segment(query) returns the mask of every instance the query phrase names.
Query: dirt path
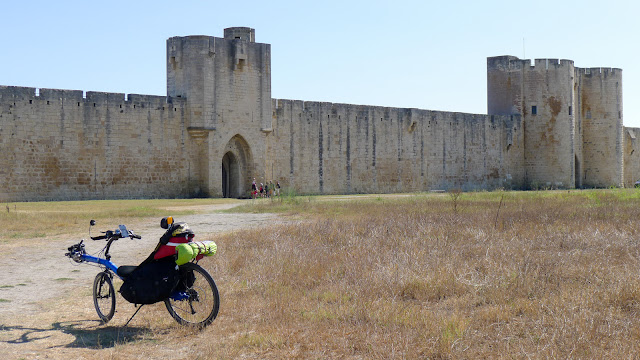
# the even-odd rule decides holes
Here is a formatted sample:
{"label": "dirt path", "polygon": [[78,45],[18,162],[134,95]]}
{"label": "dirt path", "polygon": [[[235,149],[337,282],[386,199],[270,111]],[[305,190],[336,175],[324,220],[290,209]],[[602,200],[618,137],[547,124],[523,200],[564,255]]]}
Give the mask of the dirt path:
{"label": "dirt path", "polygon": [[[77,264],[63,256],[68,247],[84,238],[88,254],[95,254],[104,247],[104,242],[90,241],[88,231],[78,231],[70,234],[56,236],[34,244],[25,239],[23,244],[14,244],[0,252],[0,325],[13,322],[17,316],[29,316],[40,313],[43,309],[42,304],[66,292],[89,289],[98,270],[84,264]],[[209,235],[279,223],[285,221],[274,214],[248,214],[219,213],[220,210],[227,210],[251,200],[240,200],[229,203],[210,205],[197,205],[190,207],[166,207],[167,212],[193,210],[199,214],[178,217],[176,221],[187,222],[196,235],[196,239],[202,239]],[[121,239],[112,246],[113,261],[118,265],[136,265],[146,258],[156,245],[159,238],[165,231],[159,226],[159,218],[137,219],[134,223],[126,223],[127,228],[142,236],[140,240]],[[402,194],[383,194],[379,195],[326,196],[321,201],[328,201],[409,196]],[[101,230],[114,230],[118,224],[99,223],[92,229],[94,237]]]}
{"label": "dirt path", "polygon": [[[83,238],[88,239],[88,233],[77,232],[72,234],[57,236],[33,243],[4,246],[0,252],[0,355],[4,360],[15,359],[82,359],[96,357],[127,359],[149,358],[174,359],[190,358],[188,351],[177,352],[172,348],[153,348],[148,356],[137,354],[120,354],[120,346],[132,342],[143,342],[176,325],[167,314],[162,303],[150,305],[136,317],[136,325],[122,326],[136,310],[120,298],[115,319],[103,326],[97,319],[91,298],[91,284],[99,269],[85,264],[77,264],[64,257],[67,247]],[[196,239],[206,239],[221,233],[288,222],[275,214],[219,213],[220,210],[228,209],[244,203],[240,200],[230,204],[199,206],[192,208],[199,214],[177,217],[177,221],[187,222],[196,235]],[[159,218],[144,218],[124,225],[144,238],[137,240],[121,239],[112,246],[113,261],[118,265],[134,265],[143,261],[154,248],[164,231],[159,225]],[[103,248],[105,242],[88,240],[86,247],[88,253],[97,253]],[[102,223],[94,226],[93,236],[101,230],[114,229],[119,225]],[[165,210],[191,210],[184,207]],[[162,317],[153,317],[160,312]]]}
{"label": "dirt path", "polygon": [[[88,239],[88,233],[59,236],[33,248],[32,252],[27,241],[15,251],[0,254],[0,324],[15,322],[16,316],[31,316],[42,311],[42,304],[66,292],[89,288],[98,270],[84,264],[77,264],[63,256],[69,246],[83,238]],[[199,206],[196,210],[201,214],[178,217],[177,221],[187,222],[196,235],[196,239],[203,239],[208,235],[273,224],[280,221],[275,214],[245,214],[221,213],[217,211],[231,208],[243,202],[230,204]],[[112,246],[113,261],[118,265],[135,265],[144,260],[156,245],[159,238],[165,230],[159,227],[159,219],[149,218],[126,224],[129,229],[142,236],[140,240],[121,239]],[[102,249],[104,242],[85,240],[87,253],[94,254]],[[93,228],[94,236],[100,230],[115,228],[118,224],[98,224]]]}

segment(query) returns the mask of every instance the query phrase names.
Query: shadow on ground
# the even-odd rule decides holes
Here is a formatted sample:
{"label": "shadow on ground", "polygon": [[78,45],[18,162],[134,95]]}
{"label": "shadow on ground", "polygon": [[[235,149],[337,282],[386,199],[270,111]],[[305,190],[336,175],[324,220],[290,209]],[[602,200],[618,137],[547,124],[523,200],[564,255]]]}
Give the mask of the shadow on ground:
{"label": "shadow on ground", "polygon": [[151,332],[148,328],[136,327],[117,327],[109,326],[103,327],[100,321],[87,320],[81,321],[57,322],[46,328],[26,327],[18,325],[14,326],[8,326],[0,325],[0,331],[9,333],[8,340],[2,340],[0,341],[9,344],[23,344],[46,339],[55,336],[56,332],[72,335],[75,340],[65,345],[55,345],[51,347],[55,347],[100,349],[113,347],[142,339]]}

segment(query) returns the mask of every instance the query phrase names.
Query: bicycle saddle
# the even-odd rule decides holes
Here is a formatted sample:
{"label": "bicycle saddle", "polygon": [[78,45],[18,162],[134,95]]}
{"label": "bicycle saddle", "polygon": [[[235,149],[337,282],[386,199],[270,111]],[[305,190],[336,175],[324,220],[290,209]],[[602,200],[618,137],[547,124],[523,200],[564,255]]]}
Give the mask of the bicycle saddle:
{"label": "bicycle saddle", "polygon": [[120,277],[125,278],[135,270],[138,266],[121,266],[117,268],[117,273]]}

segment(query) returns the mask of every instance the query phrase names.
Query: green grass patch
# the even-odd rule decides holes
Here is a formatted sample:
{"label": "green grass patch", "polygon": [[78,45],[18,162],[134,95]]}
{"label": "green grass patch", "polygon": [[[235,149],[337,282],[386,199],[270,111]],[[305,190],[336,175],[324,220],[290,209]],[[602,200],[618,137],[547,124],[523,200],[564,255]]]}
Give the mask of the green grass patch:
{"label": "green grass patch", "polygon": [[61,278],[57,278],[53,280],[56,281],[61,282],[66,281],[71,281],[75,279],[63,277]]}
{"label": "green grass patch", "polygon": [[93,219],[100,223],[106,223],[107,221],[111,224],[126,223],[132,219],[145,218],[159,218],[169,215],[178,216],[196,214],[200,206],[223,204],[236,201],[228,199],[153,199],[149,200],[102,200],[80,201],[9,203],[10,212],[0,212],[0,227],[4,230],[0,238],[0,242],[5,243],[15,239],[33,239],[65,234],[87,228],[89,220]]}

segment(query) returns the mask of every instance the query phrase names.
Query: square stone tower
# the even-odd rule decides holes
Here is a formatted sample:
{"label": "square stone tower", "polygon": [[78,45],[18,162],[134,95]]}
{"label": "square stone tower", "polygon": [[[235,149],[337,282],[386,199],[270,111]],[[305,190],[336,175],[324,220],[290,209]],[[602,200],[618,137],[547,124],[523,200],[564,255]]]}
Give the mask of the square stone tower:
{"label": "square stone tower", "polygon": [[248,195],[252,179],[264,177],[266,170],[266,142],[271,130],[271,69],[270,44],[255,43],[255,30],[247,27],[225,28],[224,38],[204,36],[173,37],[167,40],[167,93],[169,97],[186,98],[185,126],[193,143],[190,147],[191,155],[198,168],[196,172],[203,196],[243,197]]}
{"label": "square stone tower", "polygon": [[523,163],[525,174],[525,185],[532,188],[545,187],[569,188],[623,186],[623,181],[621,69],[598,69],[594,70],[575,68],[572,60],[536,59],[532,67],[530,60],[522,60],[512,56],[488,57],[487,65],[488,113],[497,115],[518,114],[523,115],[525,146]]}

